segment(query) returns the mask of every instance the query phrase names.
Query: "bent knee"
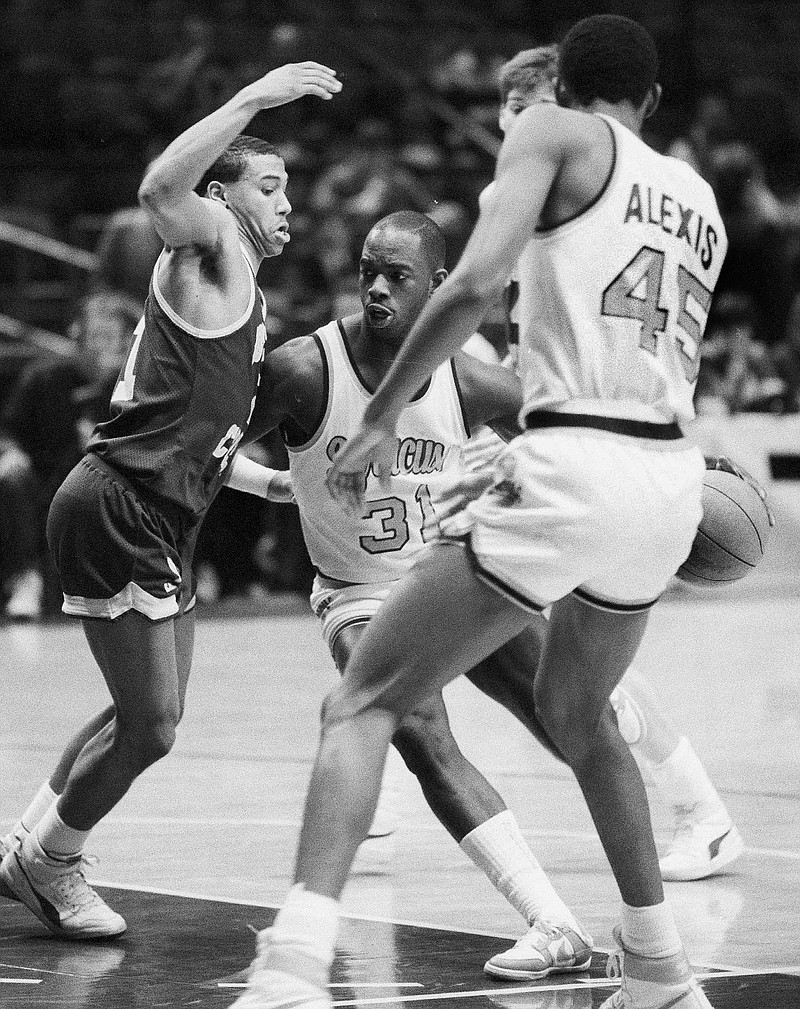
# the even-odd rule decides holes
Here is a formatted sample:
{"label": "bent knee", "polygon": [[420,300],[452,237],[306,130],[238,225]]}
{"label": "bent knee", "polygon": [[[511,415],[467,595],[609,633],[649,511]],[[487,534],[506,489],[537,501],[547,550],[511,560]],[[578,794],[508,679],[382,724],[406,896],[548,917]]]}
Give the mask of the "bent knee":
{"label": "bent knee", "polygon": [[616,732],[616,724],[611,707],[606,703],[600,703],[589,697],[571,698],[557,691],[536,691],[536,712],[538,720],[545,732],[568,762],[573,763],[580,760],[589,752],[596,734],[604,718],[612,720]]}
{"label": "bent knee", "polygon": [[143,722],[117,733],[118,743],[129,755],[129,759],[139,770],[143,770],[168,754],[174,746],[176,735],[177,717]]}
{"label": "bent knee", "polygon": [[415,709],[403,718],[402,722],[392,738],[392,743],[401,755],[408,769],[419,778],[440,777],[447,774],[449,769],[465,760],[451,732],[443,707],[439,710],[432,708]]}

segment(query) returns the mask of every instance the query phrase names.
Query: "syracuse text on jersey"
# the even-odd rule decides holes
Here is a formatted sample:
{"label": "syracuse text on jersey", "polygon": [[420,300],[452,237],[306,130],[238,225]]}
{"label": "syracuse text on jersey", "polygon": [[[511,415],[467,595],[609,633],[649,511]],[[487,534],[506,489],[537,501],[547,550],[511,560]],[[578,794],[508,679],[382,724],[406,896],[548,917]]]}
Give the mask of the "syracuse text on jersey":
{"label": "syracuse text on jersey", "polygon": [[[406,437],[397,439],[397,448],[395,458],[391,472],[391,476],[428,474],[443,471],[448,448],[440,442],[430,439]],[[344,436],[335,436],[329,442],[326,449],[327,457],[332,461],[347,441]],[[370,467],[370,474],[374,475],[374,469]]]}

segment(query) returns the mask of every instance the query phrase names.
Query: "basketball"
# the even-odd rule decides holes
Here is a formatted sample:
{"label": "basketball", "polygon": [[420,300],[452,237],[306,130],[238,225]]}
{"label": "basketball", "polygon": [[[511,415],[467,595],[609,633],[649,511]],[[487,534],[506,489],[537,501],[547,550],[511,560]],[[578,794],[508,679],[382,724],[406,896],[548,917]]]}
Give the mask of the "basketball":
{"label": "basketball", "polygon": [[730,583],[741,579],[756,567],[763,557],[770,532],[769,515],[766,505],[748,482],[735,474],[722,470],[706,470],[702,500],[703,516],[689,556],[676,574],[686,582],[705,587]]}

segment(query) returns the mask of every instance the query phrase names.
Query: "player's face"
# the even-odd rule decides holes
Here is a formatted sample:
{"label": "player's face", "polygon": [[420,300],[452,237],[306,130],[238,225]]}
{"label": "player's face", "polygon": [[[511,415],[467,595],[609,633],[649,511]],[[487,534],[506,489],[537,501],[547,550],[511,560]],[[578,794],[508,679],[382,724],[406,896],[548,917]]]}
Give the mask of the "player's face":
{"label": "player's face", "polygon": [[429,264],[421,250],[419,236],[389,229],[370,233],[364,245],[360,262],[359,279],[359,291],[367,328],[386,339],[402,340],[418,317],[433,290],[434,282]]}
{"label": "player's face", "polygon": [[501,107],[499,117],[499,124],[501,131],[505,134],[513,123],[517,116],[525,109],[534,104],[545,102],[554,103],[556,102],[554,89],[550,82],[544,82],[529,90],[511,89],[505,102]]}
{"label": "player's face", "polygon": [[265,257],[279,255],[290,238],[287,217],[292,208],[285,191],[288,179],[282,159],[276,155],[258,154],[248,158],[243,174],[239,180],[225,185],[224,192],[227,203],[236,216],[243,231],[255,249]]}

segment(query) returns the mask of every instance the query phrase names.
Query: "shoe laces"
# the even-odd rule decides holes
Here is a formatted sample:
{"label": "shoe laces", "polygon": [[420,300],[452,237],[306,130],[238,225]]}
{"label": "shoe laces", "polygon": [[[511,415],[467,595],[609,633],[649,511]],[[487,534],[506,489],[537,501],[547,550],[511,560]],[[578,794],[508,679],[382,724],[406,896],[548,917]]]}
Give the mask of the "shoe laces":
{"label": "shoe laces", "polygon": [[554,924],[546,921],[537,920],[521,938],[515,943],[515,947],[526,948],[532,947],[540,952],[549,945],[550,941],[566,938],[561,928]]}
{"label": "shoe laces", "polygon": [[606,976],[610,979],[621,979],[623,976],[624,950],[618,949],[608,955],[606,970]]}
{"label": "shoe laces", "polygon": [[[37,880],[38,884],[47,887],[60,905],[68,908],[74,912],[96,903],[102,903],[102,899],[91,887],[85,879],[84,868],[96,865],[99,860],[94,856],[81,854],[76,860],[65,863],[65,870],[57,869],[53,878],[45,881]],[[54,868],[52,859],[46,860],[37,857],[34,862],[45,866],[52,872]]]}

